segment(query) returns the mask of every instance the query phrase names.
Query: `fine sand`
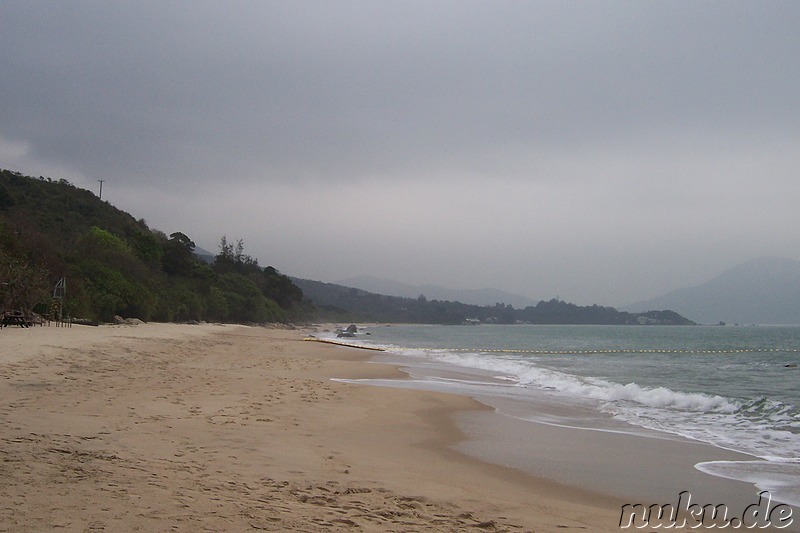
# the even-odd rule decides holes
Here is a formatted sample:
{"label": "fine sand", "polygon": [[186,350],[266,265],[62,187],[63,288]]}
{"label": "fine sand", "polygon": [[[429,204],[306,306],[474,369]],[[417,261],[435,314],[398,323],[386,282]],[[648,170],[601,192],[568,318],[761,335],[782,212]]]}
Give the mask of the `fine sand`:
{"label": "fine sand", "polygon": [[342,530],[387,531],[618,531],[620,501],[472,459],[452,449],[463,437],[453,420],[457,413],[487,408],[466,397],[433,392],[354,385],[329,380],[333,378],[399,377],[402,373],[390,366],[365,362],[371,352],[302,341],[307,332],[237,326],[148,324],[135,326],[5,328],[0,333],[0,531],[321,531]]}

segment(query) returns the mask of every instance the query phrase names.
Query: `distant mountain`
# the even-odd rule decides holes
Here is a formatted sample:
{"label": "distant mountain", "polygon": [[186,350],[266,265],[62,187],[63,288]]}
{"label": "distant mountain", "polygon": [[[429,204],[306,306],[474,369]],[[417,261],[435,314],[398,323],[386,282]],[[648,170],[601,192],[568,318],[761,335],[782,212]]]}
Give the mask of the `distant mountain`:
{"label": "distant mountain", "polygon": [[471,290],[450,289],[434,285],[417,285],[407,284],[371,276],[359,276],[337,281],[337,284],[360,289],[373,293],[410,298],[416,298],[423,294],[428,300],[453,301],[480,306],[493,305],[501,303],[510,305],[517,309],[522,309],[529,306],[535,306],[538,302],[521,295],[514,294],[491,288]]}
{"label": "distant mountain", "polygon": [[746,324],[800,324],[800,262],[781,257],[763,257],[733,267],[707,282],[694,287],[680,289],[653,299],[625,306],[624,310],[634,312],[646,309],[671,309],[696,322],[713,324],[720,322]]}
{"label": "distant mountain", "polygon": [[193,254],[199,259],[207,264],[213,264],[217,254],[213,253],[198,246],[193,249]]}

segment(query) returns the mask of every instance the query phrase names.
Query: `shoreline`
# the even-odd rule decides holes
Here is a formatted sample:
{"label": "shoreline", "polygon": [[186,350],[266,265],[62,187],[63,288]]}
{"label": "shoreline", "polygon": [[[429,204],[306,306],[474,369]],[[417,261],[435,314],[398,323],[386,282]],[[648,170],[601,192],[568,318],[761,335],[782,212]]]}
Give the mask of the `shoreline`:
{"label": "shoreline", "polygon": [[[670,432],[663,432],[613,420],[591,406],[575,405],[532,391],[519,397],[506,390],[497,395],[492,389],[503,383],[492,372],[443,363],[431,365],[426,359],[389,353],[374,355],[371,360],[400,368],[405,374],[404,379],[342,380],[346,382],[378,386],[441,392],[468,396],[490,408],[453,413],[465,439],[453,445],[453,449],[477,459],[509,468],[568,487],[581,487],[596,494],[647,507],[653,506],[676,505],[688,497],[699,506],[725,506],[728,517],[738,517],[764,500],[770,499],[772,507],[790,508],[796,517],[800,511],[789,492],[783,493],[783,486],[774,484],[779,466],[751,454],[722,447]],[[749,478],[727,474],[725,468],[737,468],[736,464],[755,472]],[[770,479],[759,477],[759,469],[772,472]]]}
{"label": "shoreline", "polygon": [[443,393],[352,385],[331,378],[397,378],[403,375],[395,366],[367,362],[370,352],[301,341],[304,332],[239,326],[145,324],[138,326],[87,328],[44,328],[0,331],[0,451],[2,476],[0,530],[182,530],[344,530],[358,526],[367,531],[449,531],[467,528],[514,531],[617,530],[621,500],[570,487],[467,456],[452,448],[465,437],[455,420],[459,413],[480,412],[487,408],[469,397]]}
{"label": "shoreline", "polygon": [[[377,355],[373,360],[397,366],[406,376],[400,380],[365,380],[363,384],[383,387],[435,391],[467,396],[479,402],[485,408],[453,414],[465,437],[454,449],[481,460],[502,465],[570,487],[584,487],[590,491],[623,501],[641,500],[648,505],[676,500],[680,492],[689,490],[697,501],[724,503],[731,509],[742,509],[757,501],[759,490],[751,483],[706,473],[698,468],[701,463],[759,461],[755,456],[676,435],[618,422],[588,406],[571,405],[539,393],[518,397],[493,395],[491,374],[458,367],[452,369],[419,367],[413,359],[403,365],[397,355],[387,359]],[[584,420],[583,425],[566,425],[564,421]]]}

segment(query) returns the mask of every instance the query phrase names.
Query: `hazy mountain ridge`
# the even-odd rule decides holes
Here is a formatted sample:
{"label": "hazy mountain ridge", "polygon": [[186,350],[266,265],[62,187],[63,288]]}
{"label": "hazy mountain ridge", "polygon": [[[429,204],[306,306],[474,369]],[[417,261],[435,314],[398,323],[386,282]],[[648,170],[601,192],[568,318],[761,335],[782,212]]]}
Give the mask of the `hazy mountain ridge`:
{"label": "hazy mountain ridge", "polygon": [[480,289],[452,289],[434,285],[416,285],[403,283],[371,276],[357,276],[334,282],[337,284],[360,289],[368,292],[407,298],[416,298],[423,294],[428,300],[452,301],[481,306],[492,305],[499,303],[507,304],[519,309],[536,305],[538,301],[524,296],[490,288]]}
{"label": "hazy mountain ridge", "polygon": [[669,310],[636,313],[622,312],[613,308],[595,305],[581,306],[555,299],[540,302],[519,310],[508,304],[497,303],[493,305],[482,306],[454,301],[429,300],[423,295],[413,298],[372,293],[359,288],[299,278],[290,278],[314,304],[321,319],[333,322],[346,320],[351,321],[442,324],[487,323],[492,324],[565,324],[638,325],[694,325],[694,323]]}
{"label": "hazy mountain ridge", "polygon": [[697,286],[679,289],[655,298],[625,306],[620,308],[632,312],[643,309],[662,308],[671,309],[698,323],[716,323],[720,322],[746,324],[800,324],[800,262],[782,257],[762,257],[738,265]]}

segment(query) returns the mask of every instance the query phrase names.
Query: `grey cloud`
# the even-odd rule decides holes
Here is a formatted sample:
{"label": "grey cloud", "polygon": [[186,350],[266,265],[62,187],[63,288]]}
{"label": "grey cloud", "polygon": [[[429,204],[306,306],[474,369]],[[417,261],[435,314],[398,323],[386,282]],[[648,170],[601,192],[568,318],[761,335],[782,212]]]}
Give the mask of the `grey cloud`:
{"label": "grey cloud", "polygon": [[[608,280],[607,298],[670,286],[677,279],[661,267],[660,283],[636,274],[668,259],[654,243],[641,244],[648,229],[682,263],[705,247],[717,254],[704,265],[691,267],[698,277],[759,252],[780,255],[779,244],[752,243],[752,232],[768,230],[790,250],[800,244],[789,234],[795,190],[800,114],[797,104],[800,5],[795,2],[466,2],[38,2],[8,0],[0,4],[0,70],[0,166],[26,165],[34,173],[58,169],[89,184],[104,178],[124,208],[172,230],[191,223],[213,247],[220,233],[245,233],[253,218],[270,208],[286,221],[272,248],[256,231],[245,236],[257,255],[281,252],[288,266],[319,277],[339,263],[335,279],[393,265],[408,280],[438,270],[392,261],[423,251],[443,272],[459,264],[452,257],[472,258],[464,283],[497,285],[479,258],[500,254],[510,259],[498,266],[510,288],[524,286],[526,264],[551,277],[566,271],[565,258],[587,260],[588,250],[617,249],[580,279]],[[356,252],[346,260],[318,237],[319,227],[334,224],[350,229],[375,228],[361,238],[365,246],[395,248],[380,263]],[[407,232],[398,232],[373,209],[363,209],[363,203],[383,206]],[[222,197],[241,208],[236,218],[215,207]],[[315,208],[333,219],[306,210],[312,194],[325,194],[325,202]],[[326,210],[335,202],[362,203],[361,209]],[[723,200],[735,203],[750,220],[737,220]],[[181,201],[202,211],[170,215]],[[479,222],[472,242],[457,229]],[[625,288],[620,271],[639,281]],[[308,242],[323,255],[308,260]],[[143,194],[159,195],[165,204],[147,200]],[[464,207],[447,204],[454,195]]]}

